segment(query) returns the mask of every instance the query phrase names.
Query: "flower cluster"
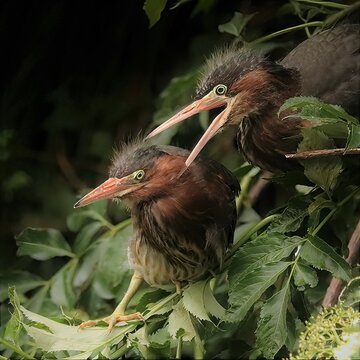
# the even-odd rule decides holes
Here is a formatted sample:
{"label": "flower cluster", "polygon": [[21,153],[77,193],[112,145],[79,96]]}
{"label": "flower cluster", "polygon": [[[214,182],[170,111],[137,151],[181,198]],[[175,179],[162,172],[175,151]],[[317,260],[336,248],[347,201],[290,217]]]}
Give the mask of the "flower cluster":
{"label": "flower cluster", "polygon": [[290,360],[330,358],[339,359],[349,359],[356,358],[360,350],[360,312],[357,311],[350,307],[345,307],[341,304],[333,307],[325,309],[315,317],[311,317],[310,321],[306,323],[306,329],[301,334],[299,340],[299,347],[297,355],[290,355]]}

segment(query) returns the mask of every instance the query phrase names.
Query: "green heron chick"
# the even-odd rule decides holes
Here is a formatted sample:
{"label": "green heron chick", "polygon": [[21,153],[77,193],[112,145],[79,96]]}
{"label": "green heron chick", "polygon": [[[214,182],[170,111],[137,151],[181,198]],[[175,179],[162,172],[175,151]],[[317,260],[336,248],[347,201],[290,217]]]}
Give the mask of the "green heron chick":
{"label": "green heron chick", "polygon": [[[109,179],[86,195],[76,203],[74,207],[81,207],[102,199],[121,199],[129,207],[133,221],[134,233],[128,249],[129,262],[134,271],[130,285],[124,297],[112,315],[104,320],[109,323],[110,328],[119,322],[139,318],[139,314],[125,315],[126,306],[144,280],[149,284],[156,287],[173,284],[178,288],[182,283],[199,279],[212,269],[221,266],[226,251],[232,243],[237,215],[236,213],[235,198],[240,189],[237,179],[222,165],[212,160],[201,157],[197,158],[190,167],[186,168],[185,162],[190,152],[171,146],[148,146],[138,143],[127,146],[115,155],[109,174]],[[92,326],[96,321],[89,321],[82,324],[81,327]]]}
{"label": "green heron chick", "polygon": [[342,25],[322,32],[302,42],[279,63],[271,61],[247,49],[228,48],[214,54],[207,62],[196,91],[196,100],[150,133],[148,137],[153,136],[182,121],[193,115],[203,111],[225,106],[224,110],[214,119],[187,159],[186,165],[190,165],[208,141],[225,126],[234,125],[238,128],[237,139],[239,150],[243,153],[247,160],[263,169],[272,171],[285,170],[296,165],[290,160],[286,160],[284,155],[296,151],[301,138],[301,128],[310,126],[309,122],[294,118],[278,117],[278,110],[287,98],[298,96],[313,96],[330,103],[340,105],[353,115],[357,115],[359,111],[360,79],[360,54],[359,49],[360,25]]}

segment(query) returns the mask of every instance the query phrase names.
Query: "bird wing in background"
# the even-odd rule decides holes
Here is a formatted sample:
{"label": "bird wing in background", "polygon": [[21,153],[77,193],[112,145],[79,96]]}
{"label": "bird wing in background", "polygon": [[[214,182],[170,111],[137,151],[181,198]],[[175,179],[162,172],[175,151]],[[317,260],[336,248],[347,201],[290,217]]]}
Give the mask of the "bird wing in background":
{"label": "bird wing in background", "polygon": [[319,98],[325,102],[342,106],[346,111],[355,116],[359,116],[360,68],[360,25],[352,24],[340,25],[332,29],[326,30],[301,43],[293,50],[281,61],[281,65],[288,68],[296,68],[299,72],[301,76],[301,95],[306,96],[313,96]]}

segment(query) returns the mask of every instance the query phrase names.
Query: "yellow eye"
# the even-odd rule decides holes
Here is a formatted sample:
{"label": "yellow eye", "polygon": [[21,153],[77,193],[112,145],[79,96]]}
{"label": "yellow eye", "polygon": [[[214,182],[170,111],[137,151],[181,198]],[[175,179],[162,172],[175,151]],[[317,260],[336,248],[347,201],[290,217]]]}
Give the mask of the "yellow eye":
{"label": "yellow eye", "polygon": [[145,172],[143,170],[139,170],[135,172],[134,175],[133,174],[135,180],[139,181],[143,179],[145,175]]}
{"label": "yellow eye", "polygon": [[224,84],[220,84],[216,86],[215,85],[214,90],[215,94],[219,96],[225,95],[227,90],[227,86],[223,85]]}

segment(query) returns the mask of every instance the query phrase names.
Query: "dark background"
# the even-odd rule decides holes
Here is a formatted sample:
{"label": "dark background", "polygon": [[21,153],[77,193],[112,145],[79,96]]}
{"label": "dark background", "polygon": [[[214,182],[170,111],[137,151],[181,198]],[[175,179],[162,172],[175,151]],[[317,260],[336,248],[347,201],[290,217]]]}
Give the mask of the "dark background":
{"label": "dark background", "polygon": [[[122,141],[147,132],[150,128],[154,113],[161,105],[159,95],[172,78],[194,71],[201,65],[205,57],[218,46],[232,41],[233,37],[218,31],[218,25],[229,21],[236,10],[246,14],[257,12],[244,34],[250,39],[299,23],[299,19],[289,12],[285,17],[282,11],[283,1],[189,1],[174,9],[172,1],[167,5],[159,22],[151,30],[141,1],[100,1],[96,2],[66,1],[9,1],[1,1],[0,25],[1,71],[0,145],[1,185],[1,220],[0,227],[2,246],[0,257],[0,269],[12,269],[16,250],[14,236],[26,227],[55,227],[66,233],[66,215],[70,213],[79,193],[87,187],[93,187],[105,178],[113,147]],[[201,131],[198,121],[193,121],[184,126],[183,135],[172,139],[173,144],[188,147],[193,145]],[[271,54],[279,58],[296,43],[305,38],[305,33],[301,31],[280,38],[285,46]],[[219,136],[206,150],[220,160],[219,152],[213,149],[221,140]],[[227,147],[233,148],[231,139]],[[281,15],[281,25],[277,22]],[[185,98],[191,95],[185,92]]]}

